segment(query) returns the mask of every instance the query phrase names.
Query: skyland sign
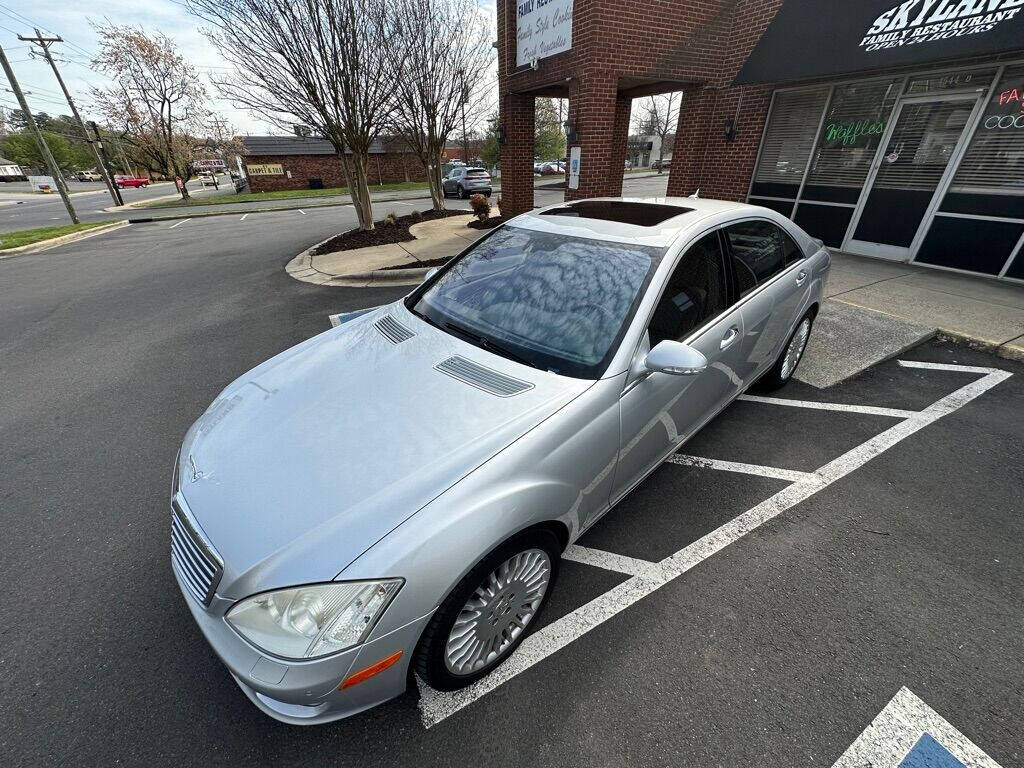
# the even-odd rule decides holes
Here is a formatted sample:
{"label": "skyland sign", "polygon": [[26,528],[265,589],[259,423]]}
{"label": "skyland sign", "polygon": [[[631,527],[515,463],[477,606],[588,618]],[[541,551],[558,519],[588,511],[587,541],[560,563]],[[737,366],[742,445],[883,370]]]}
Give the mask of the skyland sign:
{"label": "skyland sign", "polygon": [[572,28],[573,0],[520,0],[517,4],[517,66],[526,66],[546,57],[572,49]]}
{"label": "skyland sign", "polygon": [[962,36],[990,32],[999,24],[1012,20],[1024,6],[1024,0],[908,0],[878,16],[859,45],[866,50],[873,51],[888,48],[934,42]]}
{"label": "skyland sign", "polygon": [[892,67],[919,66],[960,57],[978,57],[1020,50],[1024,45],[1024,0],[808,0],[785,0],[738,74],[734,84],[776,83],[834,75],[876,72]]}

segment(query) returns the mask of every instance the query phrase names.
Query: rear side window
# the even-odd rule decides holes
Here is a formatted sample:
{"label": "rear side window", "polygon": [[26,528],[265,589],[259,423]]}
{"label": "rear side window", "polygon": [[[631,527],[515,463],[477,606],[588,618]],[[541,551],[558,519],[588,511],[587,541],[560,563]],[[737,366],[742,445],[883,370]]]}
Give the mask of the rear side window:
{"label": "rear side window", "polygon": [[664,340],[681,341],[712,318],[722,313],[727,307],[725,270],[719,237],[716,232],[703,237],[688,249],[677,265],[654,312],[648,329],[651,347]]}
{"label": "rear side window", "polygon": [[737,277],[738,288],[741,297],[753,290],[759,285],[770,279],[785,267],[787,254],[786,235],[775,225],[766,221],[747,221],[727,226],[725,230],[731,252],[732,260]]}

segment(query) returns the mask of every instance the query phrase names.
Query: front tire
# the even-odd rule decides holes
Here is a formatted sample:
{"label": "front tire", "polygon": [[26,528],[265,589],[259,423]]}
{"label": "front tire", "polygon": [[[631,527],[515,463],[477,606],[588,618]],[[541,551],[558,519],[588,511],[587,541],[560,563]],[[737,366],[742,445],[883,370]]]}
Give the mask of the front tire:
{"label": "front tire", "polygon": [[810,311],[803,316],[784,346],[775,364],[757,383],[757,389],[764,391],[774,391],[785,385],[792,377],[804,354],[813,324],[814,312]]}
{"label": "front tire", "polygon": [[533,529],[514,536],[487,555],[461,580],[441,604],[424,631],[415,654],[414,667],[419,676],[437,690],[453,690],[467,686],[487,675],[508,658],[520,643],[546,603],[557,576],[560,553],[559,541],[550,531]]}
{"label": "front tire", "polygon": [[465,190],[460,184],[457,189],[458,197],[461,199],[466,199],[468,196]]}

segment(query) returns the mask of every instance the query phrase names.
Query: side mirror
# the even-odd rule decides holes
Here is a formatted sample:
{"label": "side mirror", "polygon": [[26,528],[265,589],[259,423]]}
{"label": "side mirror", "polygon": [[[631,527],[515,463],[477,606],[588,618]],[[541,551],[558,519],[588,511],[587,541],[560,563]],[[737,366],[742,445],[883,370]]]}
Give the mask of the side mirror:
{"label": "side mirror", "polygon": [[665,340],[656,345],[648,354],[644,361],[644,366],[647,370],[672,375],[693,375],[703,372],[708,366],[707,358],[698,350],[685,344],[669,340]]}
{"label": "side mirror", "polygon": [[432,267],[425,274],[423,282],[429,281],[432,278],[438,273],[440,267]]}

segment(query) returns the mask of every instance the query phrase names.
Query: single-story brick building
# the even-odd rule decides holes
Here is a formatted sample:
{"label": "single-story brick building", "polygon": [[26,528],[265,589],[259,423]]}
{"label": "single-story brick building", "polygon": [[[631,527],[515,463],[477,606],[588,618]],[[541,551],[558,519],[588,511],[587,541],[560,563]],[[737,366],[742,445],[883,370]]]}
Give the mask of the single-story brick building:
{"label": "single-story brick building", "polygon": [[[242,136],[241,140],[245,148],[243,161],[251,192],[328,188],[345,186],[345,179],[339,157],[330,142],[320,138],[291,136]],[[417,157],[403,144],[397,140],[379,139],[371,146],[368,169],[371,185],[425,180],[425,172]]]}
{"label": "single-story brick building", "polygon": [[567,199],[620,194],[632,99],[675,90],[683,93],[667,193],[744,200],[781,211],[830,246],[858,254],[1024,282],[1024,0],[704,0],[687,3],[665,0],[626,4],[613,0],[497,0],[503,211],[524,211],[533,206],[534,100],[538,97],[568,98],[569,166]]}

